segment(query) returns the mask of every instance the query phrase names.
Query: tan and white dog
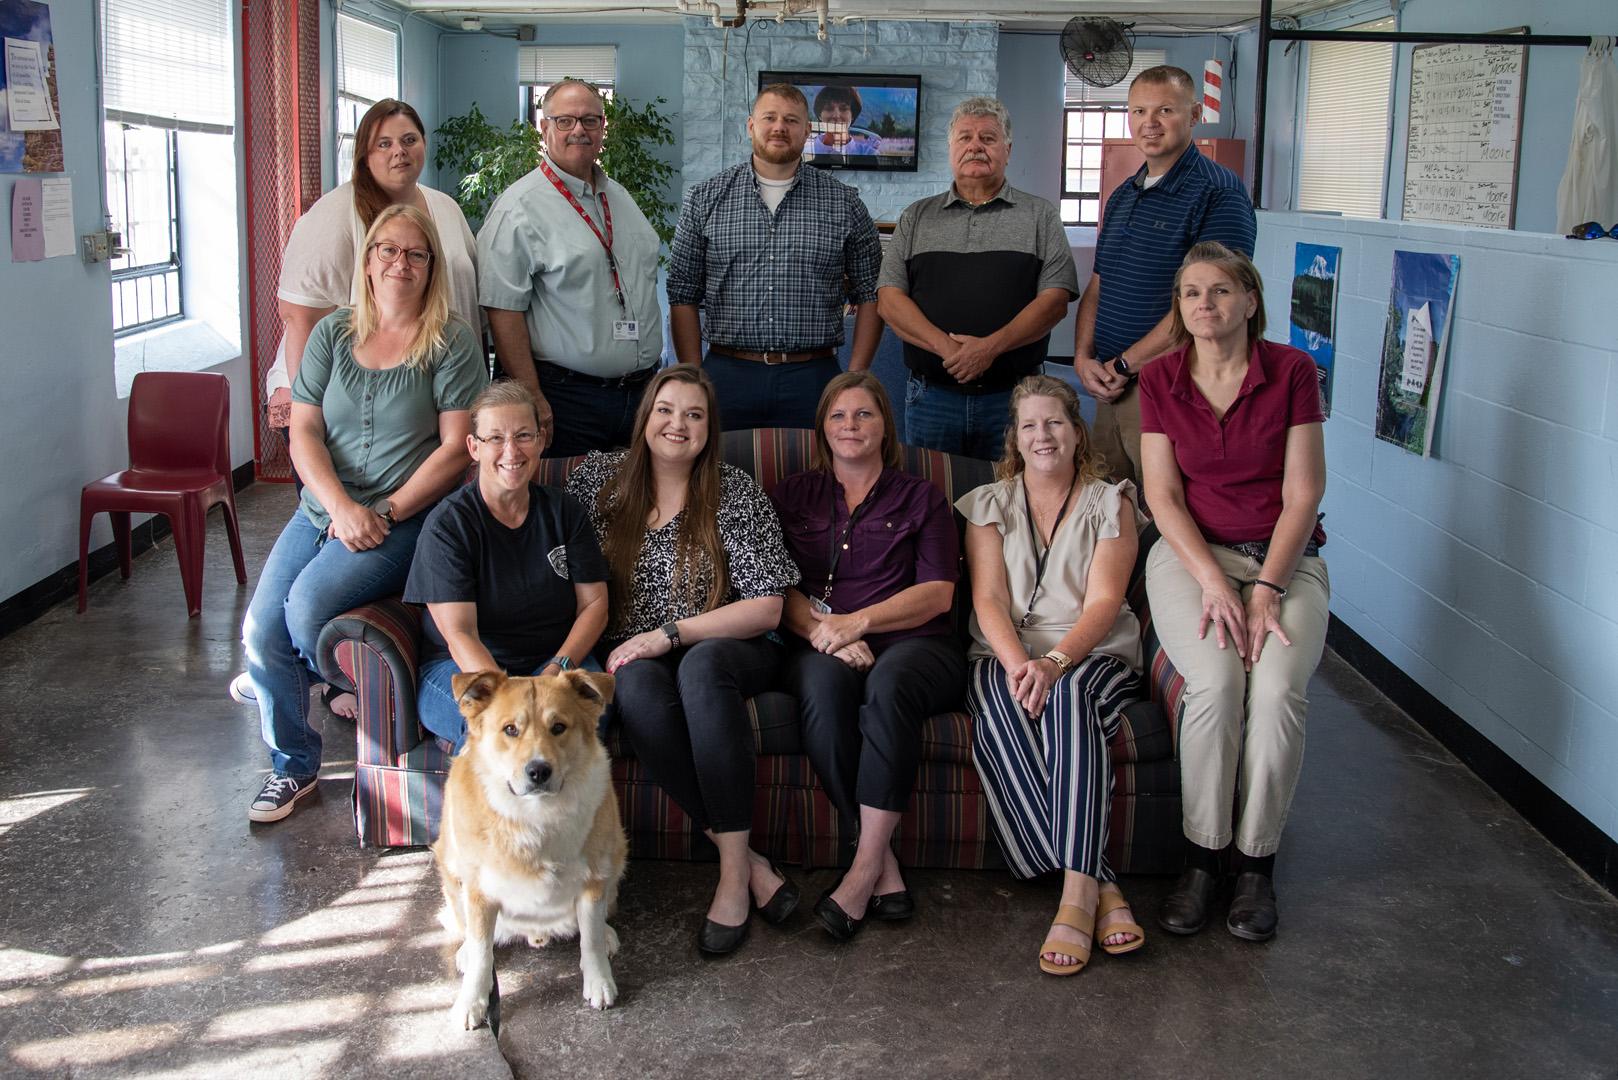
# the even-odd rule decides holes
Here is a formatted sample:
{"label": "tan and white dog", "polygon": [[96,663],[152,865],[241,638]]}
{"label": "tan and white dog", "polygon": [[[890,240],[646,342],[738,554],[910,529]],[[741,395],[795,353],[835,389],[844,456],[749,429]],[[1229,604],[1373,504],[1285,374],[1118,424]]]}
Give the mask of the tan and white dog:
{"label": "tan and white dog", "polygon": [[442,918],[448,928],[463,935],[456,962],[464,978],[449,1017],[453,1029],[472,1029],[485,1022],[496,946],[524,936],[538,948],[554,938],[579,936],[584,999],[597,1010],[612,1005],[617,993],[609,958],[619,943],[607,921],[626,865],[627,844],[610,782],[608,756],[597,735],[597,720],[612,696],[613,678],[605,674],[571,671],[555,677],[513,678],[490,672],[454,675],[451,686],[469,727],[466,748],[454,759],[446,785],[440,834],[433,847],[446,903]]}

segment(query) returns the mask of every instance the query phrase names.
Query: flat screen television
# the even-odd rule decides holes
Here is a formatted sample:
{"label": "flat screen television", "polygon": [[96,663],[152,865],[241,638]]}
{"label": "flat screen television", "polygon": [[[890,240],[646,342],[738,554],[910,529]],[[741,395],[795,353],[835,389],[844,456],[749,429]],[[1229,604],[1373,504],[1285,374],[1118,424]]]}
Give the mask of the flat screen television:
{"label": "flat screen television", "polygon": [[919,99],[920,75],[868,74],[844,72],[760,71],[758,87],[784,82],[801,89],[810,104],[810,136],[805,148],[804,161],[821,168],[843,170],[916,171],[918,167]]}

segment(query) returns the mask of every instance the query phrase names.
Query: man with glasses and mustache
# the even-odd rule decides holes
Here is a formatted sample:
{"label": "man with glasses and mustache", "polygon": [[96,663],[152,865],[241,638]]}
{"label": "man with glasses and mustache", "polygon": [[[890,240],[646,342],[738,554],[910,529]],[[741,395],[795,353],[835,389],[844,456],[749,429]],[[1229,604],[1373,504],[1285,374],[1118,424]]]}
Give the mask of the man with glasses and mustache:
{"label": "man with glasses and mustache", "polygon": [[1078,293],[1075,264],[1057,209],[1049,202],[1006,183],[1012,136],[1010,115],[998,99],[974,96],[956,106],[949,128],[949,157],[955,181],[949,190],[906,207],[885,252],[878,288],[879,312],[903,342],[909,377],[905,398],[905,441],[910,444],[994,461],[1002,455],[1011,393],[1019,379],[1042,371],[1050,333]]}
{"label": "man with glasses and mustache", "polygon": [[[828,174],[802,165],[810,112],[801,89],[778,83],[760,90],[746,125],[752,144],[751,158],[695,186],[685,198],[674,241],[667,287],[675,352],[680,362],[703,365],[717,388],[721,418],[727,430],[774,426],[812,428],[821,390],[840,370],[837,351],[844,341],[844,302],[856,305],[850,371],[869,368],[882,332],[874,294],[882,249],[875,226],[855,191]],[[709,343],[706,360],[701,352],[704,335]]]}
{"label": "man with glasses and mustache", "polygon": [[662,361],[662,319],[656,291],[660,239],[625,188],[605,175],[597,163],[604,137],[605,111],[601,94],[589,83],[569,78],[548,89],[542,101],[543,153],[538,167],[499,196],[478,234],[479,298],[487,313],[500,368],[535,394],[542,447],[549,456],[568,456],[626,445],[642,388]]}

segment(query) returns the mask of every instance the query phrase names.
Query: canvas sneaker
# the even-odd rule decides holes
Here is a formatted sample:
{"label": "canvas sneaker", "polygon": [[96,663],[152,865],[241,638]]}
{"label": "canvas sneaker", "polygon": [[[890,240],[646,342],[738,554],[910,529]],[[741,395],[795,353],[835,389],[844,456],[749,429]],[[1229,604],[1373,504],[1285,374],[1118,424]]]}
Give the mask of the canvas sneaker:
{"label": "canvas sneaker", "polygon": [[246,672],[242,672],[233,678],[229,686],[229,694],[232,699],[239,703],[247,705],[257,705],[256,691],[251,680]]}
{"label": "canvas sneaker", "polygon": [[250,806],[248,816],[252,822],[272,822],[281,820],[290,815],[299,801],[316,790],[316,777],[310,777],[301,779],[281,774],[271,774],[266,780],[258,795]]}

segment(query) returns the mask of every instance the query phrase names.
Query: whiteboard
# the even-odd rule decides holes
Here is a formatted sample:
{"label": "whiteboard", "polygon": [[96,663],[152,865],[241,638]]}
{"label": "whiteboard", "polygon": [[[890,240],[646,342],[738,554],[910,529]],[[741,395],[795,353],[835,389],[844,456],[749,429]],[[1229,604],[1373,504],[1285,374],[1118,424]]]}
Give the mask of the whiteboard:
{"label": "whiteboard", "polygon": [[1505,229],[1514,227],[1517,177],[1527,48],[1523,46],[1438,44],[1413,49],[1409,100],[1403,214],[1404,220],[1444,222]]}

